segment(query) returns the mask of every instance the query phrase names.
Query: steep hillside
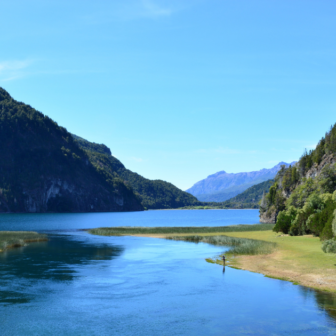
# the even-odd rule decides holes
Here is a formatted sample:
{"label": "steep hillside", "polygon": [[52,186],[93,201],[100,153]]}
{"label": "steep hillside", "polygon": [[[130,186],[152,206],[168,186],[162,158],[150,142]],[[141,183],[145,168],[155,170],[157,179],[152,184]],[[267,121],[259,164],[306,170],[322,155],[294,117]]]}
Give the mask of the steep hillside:
{"label": "steep hillside", "polygon": [[269,222],[276,223],[275,230],[294,235],[299,235],[307,233],[312,233],[324,239],[330,239],[335,235],[336,231],[335,211],[336,205],[336,126],[333,126],[320,141],[315,150],[308,152],[306,151],[300,159],[298,163],[287,168],[283,167],[278,173],[273,184],[270,189],[268,194],[262,199],[260,210],[260,218],[261,222]]}
{"label": "steep hillside", "polygon": [[269,180],[264,182],[260,183],[249,188],[240,194],[222,203],[224,208],[239,209],[239,208],[244,209],[248,208],[259,209],[259,202],[261,201],[263,194],[267,194],[274,181],[275,180]]}
{"label": "steep hillside", "polygon": [[277,173],[280,169],[282,165],[289,166],[286,162],[281,162],[270,169],[262,169],[258,171],[235,173],[226,173],[225,171],[221,171],[215,174],[209,176],[205,179],[198,182],[189,189],[187,191],[198,198],[199,201],[216,202],[221,202],[233,197],[254,185],[274,178]]}
{"label": "steep hillside", "polygon": [[80,148],[71,135],[66,129],[57,125],[53,120],[27,105],[14,100],[6,91],[0,87],[0,212],[82,212],[105,211],[128,211],[143,210],[139,200],[117,175],[107,177],[103,172],[92,165],[85,151]]}
{"label": "steep hillside", "polygon": [[213,192],[213,193],[197,195],[197,199],[202,202],[224,202],[242,193],[249,188],[257,183],[261,183],[263,182],[256,181],[254,182],[241,185],[235,186],[230,187],[221,191]]}
{"label": "steep hillside", "polygon": [[121,179],[135,191],[141,201],[142,205],[148,209],[169,209],[193,205],[197,205],[199,203],[197,199],[190,194],[179,189],[172,184],[161,180],[150,180],[145,178],[140,175],[129,170],[117,159],[111,155],[110,149],[104,145],[95,144],[77,136],[73,135],[76,141],[83,150],[85,150],[91,162],[98,170],[103,172],[107,176],[120,176]]}

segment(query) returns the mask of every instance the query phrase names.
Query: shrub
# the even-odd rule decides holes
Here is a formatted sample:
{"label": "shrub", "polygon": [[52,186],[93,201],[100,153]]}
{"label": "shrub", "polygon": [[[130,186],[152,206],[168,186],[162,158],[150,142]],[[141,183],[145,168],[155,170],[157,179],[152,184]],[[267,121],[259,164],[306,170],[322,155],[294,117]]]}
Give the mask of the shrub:
{"label": "shrub", "polygon": [[322,249],[325,253],[336,253],[336,240],[334,239],[328,239],[330,240],[326,240],[323,242]]}

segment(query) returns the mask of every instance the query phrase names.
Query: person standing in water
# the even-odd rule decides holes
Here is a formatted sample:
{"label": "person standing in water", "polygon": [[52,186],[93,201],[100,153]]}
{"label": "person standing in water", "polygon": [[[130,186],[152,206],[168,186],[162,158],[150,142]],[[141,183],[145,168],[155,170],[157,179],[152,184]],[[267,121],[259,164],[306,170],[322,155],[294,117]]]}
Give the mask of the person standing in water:
{"label": "person standing in water", "polygon": [[225,263],[226,259],[224,254],[222,258],[223,260],[223,265],[225,268]]}

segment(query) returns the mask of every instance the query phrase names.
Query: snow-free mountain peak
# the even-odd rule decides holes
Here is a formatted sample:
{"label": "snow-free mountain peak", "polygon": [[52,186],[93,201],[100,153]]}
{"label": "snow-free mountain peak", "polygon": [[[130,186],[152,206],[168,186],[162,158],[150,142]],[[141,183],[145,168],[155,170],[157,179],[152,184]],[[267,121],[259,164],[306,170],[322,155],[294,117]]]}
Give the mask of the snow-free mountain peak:
{"label": "snow-free mountain peak", "polygon": [[214,174],[210,175],[206,178],[196,183],[189,189],[187,191],[198,198],[200,201],[219,202],[224,201],[239,194],[251,186],[274,178],[277,173],[283,165],[287,166],[295,164],[295,162],[287,163],[282,161],[270,169],[264,168],[258,171],[234,173],[228,173],[224,171],[220,171]]}

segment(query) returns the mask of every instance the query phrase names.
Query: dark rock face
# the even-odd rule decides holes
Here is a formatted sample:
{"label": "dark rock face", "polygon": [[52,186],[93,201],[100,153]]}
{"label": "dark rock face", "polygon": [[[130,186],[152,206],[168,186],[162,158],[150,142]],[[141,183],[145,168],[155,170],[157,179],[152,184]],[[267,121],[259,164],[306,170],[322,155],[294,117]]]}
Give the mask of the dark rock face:
{"label": "dark rock face", "polygon": [[265,223],[276,224],[277,214],[274,210],[274,212],[268,212],[260,213],[259,219],[260,217],[260,223]]}
{"label": "dark rock face", "polygon": [[106,189],[102,187],[100,183],[94,184],[88,184],[76,185],[72,182],[59,179],[46,179],[41,184],[40,188],[23,190],[23,198],[16,202],[22,205],[18,210],[25,212],[104,212],[142,210],[137,199],[130,192],[128,195],[122,192],[111,193]]}
{"label": "dark rock face", "polygon": [[87,184],[83,183],[79,185],[73,181],[69,181],[58,178],[47,178],[41,182],[40,185],[34,188],[24,187],[22,189],[21,196],[14,192],[12,197],[7,197],[0,194],[0,212],[25,212],[34,213],[57,212],[105,212],[128,211],[142,211],[143,207],[133,193],[125,187],[125,190],[113,191],[103,187],[101,181],[97,181],[97,184],[91,183]]}
{"label": "dark rock face", "polygon": [[308,180],[308,178],[313,178],[313,179],[319,176],[324,167],[329,166],[327,165],[332,165],[336,163],[336,158],[334,154],[329,154],[331,155],[324,155],[319,165],[315,163],[308,171],[305,176]]}
{"label": "dark rock face", "polygon": [[135,211],[144,210],[139,200],[130,188],[125,185],[118,175],[108,176],[100,169],[92,164],[84,150],[80,149],[70,133],[50,119],[27,105],[13,100],[7,92],[0,88],[0,212],[90,212],[113,211]]}

